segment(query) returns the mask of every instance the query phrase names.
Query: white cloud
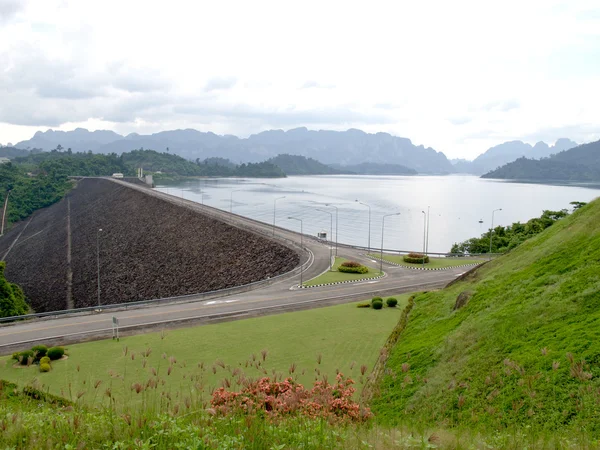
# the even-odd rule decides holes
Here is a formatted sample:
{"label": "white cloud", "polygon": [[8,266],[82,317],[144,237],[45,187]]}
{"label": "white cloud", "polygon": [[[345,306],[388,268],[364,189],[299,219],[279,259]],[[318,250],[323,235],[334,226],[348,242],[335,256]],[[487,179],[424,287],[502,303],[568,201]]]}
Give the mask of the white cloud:
{"label": "white cloud", "polygon": [[207,131],[245,135],[273,127],[360,128],[370,132],[385,131],[445,152],[448,156],[472,158],[503,139],[554,139],[562,134],[579,142],[600,138],[600,100],[597,86],[600,79],[600,8],[595,1],[507,1],[500,4],[470,0],[409,2],[306,1],[296,3],[275,1],[169,2],[140,1],[36,0],[21,2],[0,1],[0,142],[28,139],[37,129],[86,125],[123,132],[155,132],[163,129],[192,127]]}

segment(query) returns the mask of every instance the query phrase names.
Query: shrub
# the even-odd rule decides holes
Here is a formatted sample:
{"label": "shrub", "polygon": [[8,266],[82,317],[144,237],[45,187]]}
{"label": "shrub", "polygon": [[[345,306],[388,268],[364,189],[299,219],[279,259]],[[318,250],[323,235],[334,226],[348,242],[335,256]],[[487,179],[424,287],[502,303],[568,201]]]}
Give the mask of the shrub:
{"label": "shrub", "polygon": [[383,302],[381,301],[376,301],[372,303],[372,308],[376,310],[379,310],[383,308]]}
{"label": "shrub", "polygon": [[380,297],[373,297],[371,301],[371,305],[372,304],[375,302],[383,302],[383,299]]}
{"label": "shrub", "polygon": [[32,360],[33,362],[34,355],[33,351],[29,350],[27,350],[19,353],[19,360],[21,365],[28,365]]}
{"label": "shrub", "polygon": [[39,368],[40,372],[48,372],[52,369],[51,368],[50,364],[46,363],[41,363]]}
{"label": "shrub", "polygon": [[359,267],[363,266],[359,263],[355,261],[346,261],[342,263],[341,266],[346,267]]}
{"label": "shrub", "polygon": [[396,307],[398,303],[398,300],[395,298],[391,297],[386,299],[386,305],[389,307]]}
{"label": "shrub", "polygon": [[45,356],[40,359],[40,365],[43,364],[50,364],[50,360],[51,361],[49,357],[47,356]]}
{"label": "shrub", "polygon": [[61,397],[50,394],[34,388],[30,386],[25,386],[23,389],[23,394],[28,397],[45,402],[49,404],[60,406],[62,407],[73,406],[73,402]]}
{"label": "shrub", "polygon": [[12,355],[12,359],[17,360],[15,361],[19,361],[20,353],[21,352],[14,352]]}
{"label": "shrub", "polygon": [[35,358],[36,360],[40,360],[42,357],[46,356],[48,349],[45,345],[37,345],[33,347],[30,349],[34,352]]}
{"label": "shrub", "polygon": [[357,308],[369,308],[371,306],[370,303],[359,303],[358,305],[357,303]]}
{"label": "shrub", "polygon": [[418,253],[408,253],[410,254],[403,256],[403,260],[408,263],[418,264],[429,263],[429,257],[425,255]]}
{"label": "shrub", "polygon": [[337,268],[339,272],[348,273],[357,273],[361,274],[368,273],[368,269],[366,266],[360,265],[358,267],[341,265]]}
{"label": "shrub", "polygon": [[64,348],[62,347],[51,347],[47,352],[47,356],[52,360],[57,360],[61,358],[64,354]]}

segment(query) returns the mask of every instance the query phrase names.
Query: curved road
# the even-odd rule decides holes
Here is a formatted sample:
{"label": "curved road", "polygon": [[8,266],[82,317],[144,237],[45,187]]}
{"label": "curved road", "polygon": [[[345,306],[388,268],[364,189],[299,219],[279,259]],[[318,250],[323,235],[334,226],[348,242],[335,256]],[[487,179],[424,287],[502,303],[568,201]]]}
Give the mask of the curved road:
{"label": "curved road", "polygon": [[[150,328],[176,326],[182,323],[204,323],[328,305],[365,299],[377,295],[381,296],[442,287],[470,268],[459,267],[443,271],[419,271],[385,264],[386,276],[378,280],[304,289],[296,289],[301,277],[298,270],[280,277],[265,287],[259,287],[248,292],[232,293],[208,300],[199,297],[187,296],[184,301],[149,305],[132,309],[99,311],[94,313],[80,313],[3,325],[0,328],[0,353],[6,354],[19,349],[30,347],[32,342],[43,341],[49,344],[74,342],[110,336],[112,332],[112,317],[118,318],[121,334],[127,334]],[[273,228],[269,225],[139,186],[116,180],[113,181],[212,216],[233,225],[264,235],[272,236]],[[327,270],[329,266],[329,247],[320,241],[305,236],[303,257],[305,281]],[[276,227],[275,238],[286,245],[299,248],[300,234]],[[363,261],[371,266],[378,265],[356,249],[340,246],[337,255]]]}

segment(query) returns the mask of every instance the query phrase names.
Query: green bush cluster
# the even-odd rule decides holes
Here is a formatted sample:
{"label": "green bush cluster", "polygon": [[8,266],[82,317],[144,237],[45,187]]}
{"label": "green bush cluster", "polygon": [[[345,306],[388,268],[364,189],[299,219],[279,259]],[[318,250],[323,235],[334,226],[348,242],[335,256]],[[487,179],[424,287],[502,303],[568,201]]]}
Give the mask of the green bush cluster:
{"label": "green bush cluster", "polygon": [[52,360],[56,360],[61,359],[65,352],[63,347],[56,346],[58,347],[51,347],[47,352],[47,356]]}
{"label": "green bush cluster", "polygon": [[31,350],[25,350],[25,351],[13,353],[12,358],[19,362],[22,365],[27,365],[34,361],[34,352]]}
{"label": "green bush cluster", "polygon": [[51,361],[49,357],[47,356],[45,356],[40,359],[40,364],[50,364],[50,360]]}
{"label": "green bush cluster", "polygon": [[396,307],[398,303],[398,301],[397,299],[393,297],[390,297],[386,299],[386,305],[389,307]]}
{"label": "green bush cluster", "polygon": [[46,363],[41,363],[39,368],[40,372],[48,372],[52,369],[51,368],[50,364]]}
{"label": "green bush cluster", "polygon": [[372,308],[376,310],[379,310],[383,308],[383,302],[378,300],[379,301],[376,301],[372,302]]}
{"label": "green bush cluster", "polygon": [[338,272],[349,273],[357,273],[361,274],[368,273],[368,268],[360,263],[353,261],[344,261],[338,268]]}
{"label": "green bush cluster", "polygon": [[408,253],[410,254],[404,256],[403,258],[404,262],[410,263],[417,264],[429,263],[429,257],[425,255],[418,253]]}
{"label": "green bush cluster", "polygon": [[37,360],[41,360],[41,358],[45,357],[47,353],[48,349],[47,346],[43,345],[37,345],[33,347],[30,349],[34,352],[36,361]]}

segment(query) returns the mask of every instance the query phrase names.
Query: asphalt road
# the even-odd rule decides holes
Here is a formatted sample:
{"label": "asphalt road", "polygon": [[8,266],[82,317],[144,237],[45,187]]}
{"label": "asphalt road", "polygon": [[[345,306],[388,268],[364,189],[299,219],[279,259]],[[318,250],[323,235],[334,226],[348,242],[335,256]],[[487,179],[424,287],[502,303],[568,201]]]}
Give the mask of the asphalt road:
{"label": "asphalt road", "polygon": [[[369,298],[376,295],[382,296],[442,287],[469,269],[464,266],[442,271],[427,271],[413,270],[384,264],[385,277],[377,280],[303,289],[296,288],[300,280],[299,272],[287,274],[269,285],[247,292],[241,292],[201,301],[201,297],[188,296],[183,302],[176,301],[166,304],[149,305],[132,309],[99,311],[92,314],[76,314],[9,324],[0,326],[0,354],[7,354],[18,349],[30,347],[32,342],[43,341],[50,344],[69,343],[110,336],[112,332],[112,318],[117,317],[122,335],[143,330],[197,323],[205,323],[317,307]],[[130,187],[215,217],[233,225],[271,236],[273,232],[272,226],[135,185],[113,180]],[[304,266],[303,277],[305,281],[318,275],[328,269],[330,249],[327,245],[315,239],[304,237],[304,250],[302,259]],[[299,249],[300,235],[288,230],[275,228],[275,238],[286,245]],[[372,266],[379,264],[369,259],[360,251],[349,247],[339,246],[337,255],[361,261]]]}

